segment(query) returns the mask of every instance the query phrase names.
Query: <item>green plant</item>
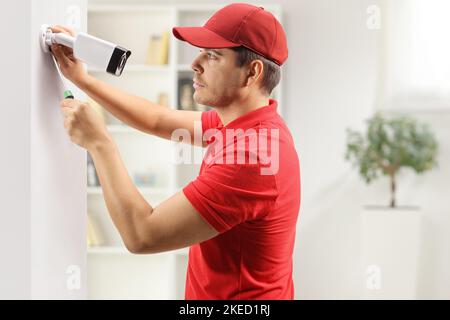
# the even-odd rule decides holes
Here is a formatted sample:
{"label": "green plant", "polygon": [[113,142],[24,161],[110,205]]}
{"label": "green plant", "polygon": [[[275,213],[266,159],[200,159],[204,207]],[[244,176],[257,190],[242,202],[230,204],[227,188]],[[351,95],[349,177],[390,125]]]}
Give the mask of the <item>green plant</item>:
{"label": "green plant", "polygon": [[419,174],[431,169],[437,165],[436,160],[438,145],[434,136],[427,125],[418,123],[415,119],[405,116],[400,116],[389,118],[385,118],[380,113],[376,113],[373,117],[368,120],[368,128],[365,135],[347,128],[347,148],[345,158],[351,161],[355,166],[359,167],[359,172],[362,177],[368,184],[381,175],[389,176],[390,180],[391,198],[390,207],[396,207],[396,178],[399,171],[402,167],[409,167]]}

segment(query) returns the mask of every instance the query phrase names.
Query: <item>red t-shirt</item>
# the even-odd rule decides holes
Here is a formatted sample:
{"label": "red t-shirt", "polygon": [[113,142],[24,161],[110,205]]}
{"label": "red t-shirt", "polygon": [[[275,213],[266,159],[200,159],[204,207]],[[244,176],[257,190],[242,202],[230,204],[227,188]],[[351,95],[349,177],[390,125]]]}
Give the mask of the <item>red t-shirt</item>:
{"label": "red t-shirt", "polygon": [[[183,189],[184,194],[205,220],[221,234],[209,240],[190,247],[186,283],[185,299],[293,299],[294,291],[292,275],[293,267],[293,251],[297,221],[300,204],[300,172],[298,156],[289,130],[277,112],[277,102],[270,99],[270,104],[252,111],[236,119],[224,127],[215,110],[203,112],[201,117],[203,134],[215,130],[209,139],[207,151],[202,163],[199,176]],[[225,139],[228,132],[232,139]]]}

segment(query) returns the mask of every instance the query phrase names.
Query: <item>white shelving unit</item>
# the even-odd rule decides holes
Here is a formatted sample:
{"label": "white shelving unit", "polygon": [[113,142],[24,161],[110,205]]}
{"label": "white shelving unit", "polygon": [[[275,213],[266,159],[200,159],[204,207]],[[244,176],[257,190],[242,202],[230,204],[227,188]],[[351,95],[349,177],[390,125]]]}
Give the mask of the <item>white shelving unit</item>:
{"label": "white shelving unit", "polygon": [[[190,64],[198,53],[198,49],[176,39],[171,33],[172,27],[202,25],[222,5],[163,5],[129,4],[124,0],[122,4],[117,1],[111,3],[90,1],[88,8],[88,33],[118,44],[133,51],[121,76],[115,77],[95,68],[87,69],[93,76],[123,90],[156,102],[159,94],[163,92],[168,95],[169,106],[175,108],[178,104],[178,80],[182,77],[193,78],[193,72]],[[152,255],[133,255],[126,250],[110,218],[99,186],[88,186],[88,211],[103,236],[102,246],[89,248],[88,253],[88,297],[94,299],[122,298],[147,299],[183,299],[187,261],[187,249]],[[200,164],[177,164],[169,158],[174,156],[176,151],[172,142],[148,135],[121,123],[109,114],[106,118],[108,129],[118,146],[130,175],[150,173],[151,181],[149,185],[137,185],[139,190],[152,206],[156,206],[179,190],[198,175]],[[145,64],[150,34],[170,32],[168,65],[149,65]],[[264,5],[265,9],[271,11],[281,22],[281,11],[279,6]],[[281,92],[282,82],[272,95],[279,101],[278,109],[281,113]]]}

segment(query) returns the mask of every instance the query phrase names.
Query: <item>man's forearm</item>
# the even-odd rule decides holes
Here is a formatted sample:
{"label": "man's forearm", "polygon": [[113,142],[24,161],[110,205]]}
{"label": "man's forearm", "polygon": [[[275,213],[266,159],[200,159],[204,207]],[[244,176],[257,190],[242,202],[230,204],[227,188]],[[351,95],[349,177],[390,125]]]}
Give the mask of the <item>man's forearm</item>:
{"label": "man's forearm", "polygon": [[108,110],[113,115],[127,124],[137,129],[145,132],[152,133],[153,128],[157,125],[158,118],[165,107],[152,102],[148,100],[128,93],[112,86],[89,75],[81,82],[76,85],[94,100]]}
{"label": "man's forearm", "polygon": [[92,148],[89,151],[93,159],[102,188],[105,201],[110,215],[126,246],[132,251],[141,245],[140,232],[138,229],[144,224],[145,219],[151,215],[153,209],[147,201],[141,195],[133,183],[125,167],[118,150],[113,140],[109,140]]}

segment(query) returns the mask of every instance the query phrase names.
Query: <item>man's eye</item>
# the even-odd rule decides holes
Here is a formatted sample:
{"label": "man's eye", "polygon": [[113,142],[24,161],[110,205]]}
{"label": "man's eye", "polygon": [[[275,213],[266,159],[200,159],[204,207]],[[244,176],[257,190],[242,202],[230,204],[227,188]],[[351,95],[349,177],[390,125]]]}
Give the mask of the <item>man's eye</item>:
{"label": "man's eye", "polygon": [[206,54],[208,57],[208,59],[212,59],[213,60],[217,59],[216,55],[212,52],[201,49],[199,51],[201,54],[206,53]]}

